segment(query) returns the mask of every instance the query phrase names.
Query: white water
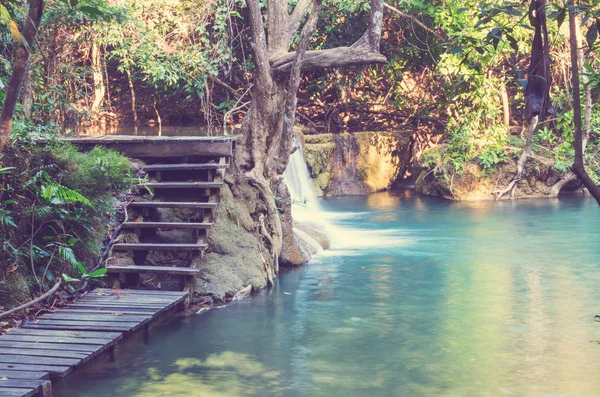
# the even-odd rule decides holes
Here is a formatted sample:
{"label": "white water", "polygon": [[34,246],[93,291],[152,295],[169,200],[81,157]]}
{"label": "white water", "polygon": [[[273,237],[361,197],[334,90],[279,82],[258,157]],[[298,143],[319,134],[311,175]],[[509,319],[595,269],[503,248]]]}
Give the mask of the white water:
{"label": "white water", "polygon": [[[377,230],[371,230],[352,228],[345,226],[337,226],[336,223],[343,223],[351,218],[372,216],[374,213],[353,213],[329,212],[324,209],[316,193],[301,147],[301,143],[297,142],[298,149],[291,155],[289,163],[284,173],[284,178],[292,200],[292,214],[295,221],[308,226],[323,233],[331,240],[333,251],[327,255],[343,253],[348,256],[349,251],[367,248],[384,247],[395,247],[407,244],[410,240],[401,229]],[[319,243],[302,231],[294,228],[296,235],[304,240],[314,248],[320,247]]]}

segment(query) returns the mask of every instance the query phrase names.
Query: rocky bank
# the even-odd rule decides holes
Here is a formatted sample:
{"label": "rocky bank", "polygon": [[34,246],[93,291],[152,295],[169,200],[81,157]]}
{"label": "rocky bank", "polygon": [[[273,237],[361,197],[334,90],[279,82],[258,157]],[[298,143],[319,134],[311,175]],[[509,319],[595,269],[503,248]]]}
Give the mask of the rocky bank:
{"label": "rocky bank", "polygon": [[417,150],[414,130],[409,130],[390,132],[361,132],[338,134],[324,134],[304,135],[304,152],[308,167],[316,189],[318,196],[361,195],[388,189],[406,181],[414,180],[415,161],[413,161]]}

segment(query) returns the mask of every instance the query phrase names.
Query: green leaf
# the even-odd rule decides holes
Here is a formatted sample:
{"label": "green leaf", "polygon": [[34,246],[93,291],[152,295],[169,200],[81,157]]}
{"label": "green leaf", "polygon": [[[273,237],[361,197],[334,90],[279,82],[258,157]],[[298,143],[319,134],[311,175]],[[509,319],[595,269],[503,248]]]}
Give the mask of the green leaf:
{"label": "green leaf", "polygon": [[104,14],[104,12],[99,9],[95,7],[89,6],[82,6],[78,8],[81,12],[85,14],[89,17],[93,19],[101,18]]}
{"label": "green leaf", "polygon": [[590,49],[594,47],[593,46],[598,37],[598,27],[594,24],[590,26],[590,27],[586,34],[586,38],[588,45]]}
{"label": "green leaf", "polygon": [[466,48],[463,46],[459,46],[451,49],[449,51],[450,54],[457,54],[463,51]]}
{"label": "green leaf", "polygon": [[89,278],[102,277],[106,276],[107,270],[106,268],[101,268],[94,271],[89,274],[88,275]]}
{"label": "green leaf", "polygon": [[70,282],[76,282],[81,280],[74,278],[73,278],[63,273],[62,276],[65,282],[69,283]]}
{"label": "green leaf", "polygon": [[84,266],[81,262],[77,261],[76,264],[77,268],[81,275],[86,275],[87,273],[87,272]]}
{"label": "green leaf", "polygon": [[524,88],[526,88],[528,84],[528,80],[526,79],[518,79],[518,83]]}
{"label": "green leaf", "polygon": [[516,39],[512,36],[508,34],[507,33],[506,37],[512,49],[516,52],[520,51],[519,50],[518,43]]}
{"label": "green leaf", "polygon": [[556,20],[557,18],[557,20],[559,30],[564,21],[566,16],[566,10],[564,7],[558,14]]}
{"label": "green leaf", "polygon": [[0,24],[7,26],[9,22],[10,22],[11,18],[9,13],[7,9],[4,5],[0,4]]}

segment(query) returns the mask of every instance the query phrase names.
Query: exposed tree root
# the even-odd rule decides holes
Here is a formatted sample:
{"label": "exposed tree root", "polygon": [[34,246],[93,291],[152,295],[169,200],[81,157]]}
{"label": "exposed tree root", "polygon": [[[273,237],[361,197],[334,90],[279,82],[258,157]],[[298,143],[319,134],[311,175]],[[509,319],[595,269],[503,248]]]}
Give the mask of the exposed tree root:
{"label": "exposed tree root", "polygon": [[578,177],[571,171],[566,174],[566,175],[553,185],[549,194],[549,197],[557,197],[560,193],[564,186],[570,182],[575,181]]}
{"label": "exposed tree root", "polygon": [[41,296],[29,302],[17,307],[2,313],[0,313],[0,319],[25,309],[33,305],[42,301],[47,298],[55,292],[56,292],[61,284],[61,279],[57,279],[57,281],[53,287],[49,291],[45,293]]}
{"label": "exposed tree root", "polygon": [[267,240],[271,243],[274,259],[275,274],[279,273],[279,258],[282,248],[282,227],[280,218],[278,214],[275,199],[270,187],[259,167],[255,167],[250,171],[245,174],[259,191],[268,208],[268,212],[266,216],[273,230],[271,234],[267,233],[264,217],[261,222],[261,229],[265,229],[263,235],[268,236]]}
{"label": "exposed tree root", "polygon": [[524,170],[525,163],[527,162],[530,153],[533,135],[538,123],[539,117],[536,115],[531,119],[529,128],[527,133],[526,142],[523,152],[521,155],[517,164],[517,172],[515,176],[505,189],[500,191],[494,192],[496,196],[495,200],[497,201],[501,199],[507,193],[511,192],[511,199],[514,199],[517,185],[519,181],[523,178]]}

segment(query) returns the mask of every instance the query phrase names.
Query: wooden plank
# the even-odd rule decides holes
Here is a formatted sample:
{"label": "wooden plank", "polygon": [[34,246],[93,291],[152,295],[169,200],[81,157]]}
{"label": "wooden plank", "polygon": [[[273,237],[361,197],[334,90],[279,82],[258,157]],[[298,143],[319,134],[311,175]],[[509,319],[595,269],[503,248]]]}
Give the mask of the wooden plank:
{"label": "wooden plank", "polygon": [[161,208],[177,208],[200,209],[215,209],[218,207],[219,203],[209,203],[187,202],[133,202],[128,205],[131,207]]}
{"label": "wooden plank", "polygon": [[183,251],[198,251],[206,249],[209,246],[206,244],[170,244],[148,243],[118,243],[113,245],[113,249],[118,251],[139,250],[145,251],[160,250]]}
{"label": "wooden plank", "polygon": [[41,317],[45,320],[49,319],[54,320],[77,321],[105,321],[109,322],[144,323],[148,321],[151,317],[146,315],[115,315],[110,313],[104,314],[92,314],[70,313],[63,311],[55,313],[49,313]]}
{"label": "wooden plank", "polygon": [[195,181],[191,182],[148,182],[141,184],[136,184],[136,188],[166,189],[194,189],[198,188],[203,189],[215,189],[220,188],[223,184],[223,182],[208,182]]}
{"label": "wooden plank", "polygon": [[63,308],[63,310],[79,310],[86,311],[84,310],[97,311],[121,311],[123,312],[129,310],[133,312],[149,313],[155,313],[160,311],[167,307],[167,304],[163,303],[151,304],[142,305],[124,302],[106,303],[95,302],[91,300],[86,302],[82,302],[78,305],[70,306]]}
{"label": "wooden plank", "polygon": [[117,331],[126,333],[134,330],[133,327],[118,325],[123,323],[112,323],[109,325],[92,325],[81,323],[76,325],[72,324],[63,324],[59,325],[51,324],[29,324],[25,327],[28,329],[47,330],[61,330],[84,331]]}
{"label": "wooden plank", "polygon": [[17,388],[1,387],[0,385],[0,397],[11,397],[15,396],[22,397],[29,397],[33,396],[37,393],[35,389],[31,388]]}
{"label": "wooden plank", "polygon": [[12,355],[19,356],[38,357],[61,358],[68,358],[72,359],[83,360],[90,356],[91,352],[80,352],[70,351],[56,350],[34,349],[12,348],[6,348],[0,347],[0,355]]}
{"label": "wooden plank", "polygon": [[52,376],[56,376],[61,377],[66,375],[71,372],[71,367],[69,366],[52,365],[36,364],[26,364],[8,363],[4,363],[0,362],[0,371],[5,370],[19,371],[30,372],[43,372],[48,373]]}
{"label": "wooden plank", "polygon": [[109,299],[102,300],[96,299],[85,298],[81,298],[75,303],[69,304],[68,307],[83,306],[111,307],[112,306],[125,306],[133,308],[136,308],[158,310],[162,309],[168,302],[128,302],[120,301],[118,295]]}
{"label": "wooden plank", "polygon": [[86,344],[60,343],[48,343],[32,341],[22,341],[6,340],[2,337],[0,337],[0,348],[11,348],[27,350],[28,349],[41,349],[48,350],[71,351],[77,352],[92,353],[98,350],[100,346],[104,346],[98,344],[94,345]]}
{"label": "wooden plank", "polygon": [[53,344],[59,346],[63,344],[68,344],[98,346],[98,345],[102,346],[106,345],[110,346],[117,341],[114,339],[103,339],[81,338],[75,338],[55,336],[42,336],[20,335],[3,335],[0,339],[5,342],[41,343]]}
{"label": "wooden plank", "polygon": [[75,138],[69,141],[76,145],[91,149],[94,146],[101,145],[116,150],[130,157],[139,158],[167,158],[193,156],[204,157],[221,157],[219,156],[231,157],[233,150],[231,140],[226,140],[200,141],[195,139],[175,140],[171,138],[170,139],[156,140],[161,137],[155,137],[151,140],[147,137],[137,140],[115,139],[111,136],[112,139],[96,138]]}
{"label": "wooden plank", "polygon": [[174,299],[166,299],[156,296],[146,296],[126,295],[104,296],[99,296],[92,295],[81,298],[78,303],[85,304],[92,304],[113,303],[118,302],[131,304],[146,305],[166,305],[171,303]]}
{"label": "wooden plank", "polygon": [[178,298],[186,294],[185,292],[179,291],[165,291],[165,294],[160,293],[160,291],[137,293],[129,292],[132,290],[113,290],[109,291],[104,291],[96,293],[90,293],[82,298],[97,297],[101,297],[105,298],[109,300],[116,297],[118,298],[122,297],[139,298],[143,299],[147,298],[152,299],[159,299],[165,301],[170,301]]}
{"label": "wooden plank", "polygon": [[143,315],[152,317],[159,312],[150,310],[138,309],[115,310],[109,309],[110,310],[99,308],[85,309],[73,308],[69,307],[65,307],[61,309],[62,312],[74,314],[76,313],[83,314],[102,314],[106,313],[114,315]]}
{"label": "wooden plank", "polygon": [[195,275],[200,273],[201,269],[185,267],[174,267],[152,266],[107,266],[107,273],[143,273],[152,272],[175,275]]}
{"label": "wooden plank", "polygon": [[0,363],[9,364],[36,365],[62,366],[70,367],[76,365],[81,359],[65,358],[37,357],[30,356],[16,355],[2,354],[0,357]]}
{"label": "wooden plank", "polygon": [[156,164],[148,165],[143,168],[145,172],[164,171],[183,171],[204,170],[226,169],[229,166],[227,164],[207,163],[181,163],[179,164]]}
{"label": "wooden plank", "polygon": [[213,223],[185,222],[124,222],[121,224],[123,228],[149,229],[194,229],[198,230],[205,229],[209,229],[213,227]]}
{"label": "wooden plank", "polygon": [[21,380],[17,379],[4,379],[0,378],[0,387],[11,388],[32,388],[37,390],[42,386],[46,384],[51,383],[47,380],[33,379],[24,380],[26,379]]}
{"label": "wooden plank", "polygon": [[135,327],[139,323],[135,321],[123,321],[103,320],[93,321],[95,320],[77,319],[69,319],[65,320],[51,319],[46,319],[43,317],[39,319],[28,324],[43,325],[63,325],[67,326],[74,325],[78,326],[83,325],[90,327],[93,326],[117,326],[123,328],[129,329]]}
{"label": "wooden plank", "polygon": [[3,369],[5,370],[0,370],[0,378],[13,379],[34,379],[47,380],[49,377],[48,373],[39,371],[37,372],[31,371],[27,371],[9,370]]}
{"label": "wooden plank", "polygon": [[186,295],[186,293],[182,291],[155,290],[137,290],[125,289],[121,290],[117,289],[97,288],[92,292],[93,294],[116,293],[126,293],[132,295],[158,295],[164,297],[170,296],[177,297],[182,297]]}
{"label": "wooden plank", "polygon": [[95,338],[104,339],[120,339],[124,336],[120,332],[100,331],[71,331],[67,330],[45,331],[31,329],[15,328],[6,335],[34,335],[46,337],[48,336],[59,337],[84,338],[97,339]]}

